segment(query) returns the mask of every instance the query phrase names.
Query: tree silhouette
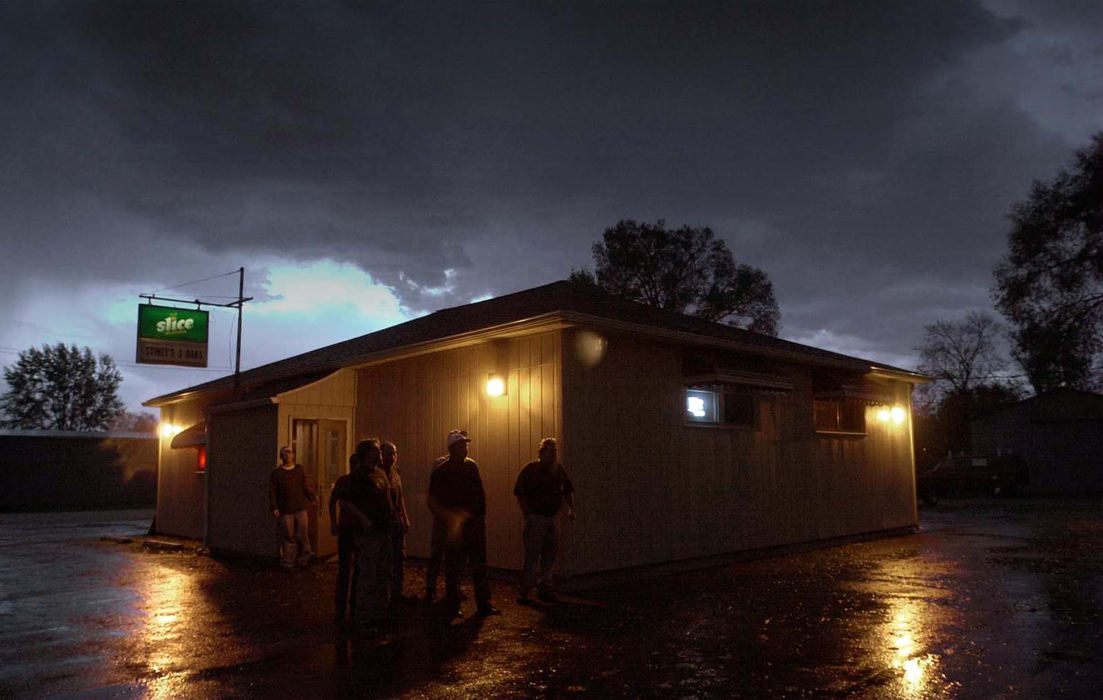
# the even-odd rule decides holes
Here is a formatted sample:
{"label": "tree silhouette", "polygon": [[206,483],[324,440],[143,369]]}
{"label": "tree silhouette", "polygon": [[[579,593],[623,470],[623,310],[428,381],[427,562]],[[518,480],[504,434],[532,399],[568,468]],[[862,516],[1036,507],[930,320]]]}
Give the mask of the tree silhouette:
{"label": "tree silhouette", "polygon": [[1061,170],[1051,183],[1035,182],[1028,199],[1015,205],[1010,216],[1013,225],[1008,237],[1008,254],[995,269],[996,287],[993,293],[998,308],[1013,325],[1014,357],[1020,363],[1037,393],[1059,386],[1098,388],[1100,381],[1100,363],[1103,352],[1103,131],[1093,136],[1091,145],[1077,152],[1072,170]]}
{"label": "tree silhouette", "polygon": [[[945,451],[962,452],[971,450],[971,420],[1016,401],[1019,397],[1017,388],[1006,379],[1007,359],[999,352],[997,344],[1002,332],[1000,324],[989,315],[973,311],[959,322],[941,321],[925,326],[923,339],[917,349],[920,354],[919,370],[932,378],[931,384],[921,387],[917,395],[917,409],[925,418],[916,434],[917,453],[925,455],[924,460],[935,459]],[[928,461],[923,466],[932,466]]]}
{"label": "tree silhouette", "polygon": [[116,392],[122,378],[112,359],[106,353],[96,357],[88,346],[82,349],[60,343],[53,346],[46,345],[21,352],[15,364],[4,369],[4,377],[10,388],[0,399],[0,409],[5,413],[0,425],[9,428],[89,431],[106,430],[124,408]]}
{"label": "tree silhouette", "polygon": [[958,323],[941,320],[924,327],[923,339],[917,349],[920,355],[919,371],[931,377],[933,386],[941,393],[967,392],[979,385],[1000,380],[1006,373],[1007,361],[999,352],[996,345],[1001,333],[1001,328],[997,321],[987,314],[973,311]]}
{"label": "tree silhouette", "polygon": [[571,279],[576,282],[594,284],[610,293],[663,309],[684,313],[770,335],[777,335],[780,315],[770,280],[765,272],[749,265],[737,263],[725,242],[716,238],[711,228],[684,226],[676,230],[668,229],[662,219],[654,224],[623,220],[603,232],[603,240],[592,247],[596,275],[586,270],[572,272]]}

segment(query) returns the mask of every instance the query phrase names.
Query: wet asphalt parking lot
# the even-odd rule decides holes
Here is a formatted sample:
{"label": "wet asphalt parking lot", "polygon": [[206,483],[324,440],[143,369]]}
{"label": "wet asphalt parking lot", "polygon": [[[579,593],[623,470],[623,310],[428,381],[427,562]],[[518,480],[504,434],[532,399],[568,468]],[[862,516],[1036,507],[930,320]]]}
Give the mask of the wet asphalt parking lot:
{"label": "wet asphalt parking lot", "polygon": [[[321,564],[287,576],[270,563],[199,556],[192,551],[152,552],[141,546],[152,512],[0,514],[0,697],[149,697],[861,697],[880,698],[1103,697],[1103,504],[1100,500],[961,499],[921,509],[919,533],[818,549],[573,594],[555,608],[532,609],[515,604],[513,587],[495,581],[495,601],[504,615],[449,624],[433,608],[401,608],[390,626],[364,635],[333,624],[331,609],[335,564]],[[406,593],[421,592],[421,570],[411,566]]]}

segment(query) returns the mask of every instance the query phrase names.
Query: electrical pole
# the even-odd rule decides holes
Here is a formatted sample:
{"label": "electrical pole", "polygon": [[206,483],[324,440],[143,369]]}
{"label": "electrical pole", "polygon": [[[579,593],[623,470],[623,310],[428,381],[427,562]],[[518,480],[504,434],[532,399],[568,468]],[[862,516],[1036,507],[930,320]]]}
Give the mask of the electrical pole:
{"label": "electrical pole", "polygon": [[236,308],[238,312],[236,340],[236,352],[234,370],[234,392],[236,397],[240,368],[242,336],[242,328],[243,306],[245,302],[253,300],[253,297],[244,297],[244,267],[240,267],[237,273],[239,277],[239,294],[237,300],[229,303],[219,303],[204,301],[197,299],[184,299],[164,297],[159,297],[154,294],[140,294],[139,296],[151,304],[155,301],[163,301],[190,304],[195,304],[198,309],[204,306],[227,308]]}
{"label": "electrical pole", "polygon": [[[139,297],[146,299],[148,304],[152,304],[154,300],[180,303],[195,304],[198,310],[205,306],[228,308],[236,308],[238,312],[237,325],[235,359],[233,377],[233,401],[237,400],[239,393],[242,335],[242,323],[244,303],[253,299],[244,297],[244,265],[236,272],[239,276],[239,292],[237,300],[226,304],[203,301],[199,299],[189,300],[163,297],[159,297],[154,294],[140,294]],[[209,552],[209,529],[211,466],[208,462],[204,483],[203,538],[199,552]],[[158,460],[158,471],[160,475],[160,454]],[[234,273],[226,273],[217,277],[227,276]]]}
{"label": "electrical pole", "polygon": [[240,368],[242,336],[242,312],[245,299],[243,294],[244,288],[244,267],[239,267],[239,295],[237,303],[238,317],[237,328],[236,351],[234,378],[234,398],[237,399]]}

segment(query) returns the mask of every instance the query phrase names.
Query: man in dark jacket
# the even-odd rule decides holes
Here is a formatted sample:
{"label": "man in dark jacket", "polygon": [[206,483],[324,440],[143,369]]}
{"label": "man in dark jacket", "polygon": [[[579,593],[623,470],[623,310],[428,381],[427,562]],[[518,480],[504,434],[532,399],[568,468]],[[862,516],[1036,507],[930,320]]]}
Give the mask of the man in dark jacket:
{"label": "man in dark jacket", "polygon": [[[424,603],[427,607],[433,604],[436,594],[438,577],[443,565],[445,548],[447,536],[447,522],[433,513],[430,543],[430,553],[426,568],[425,591]],[[445,456],[437,459],[432,466],[430,474],[443,464],[448,462],[451,457]]]}
{"label": "man in dark jacket", "polygon": [[289,572],[293,570],[294,565],[305,566],[309,563],[312,551],[309,539],[307,504],[315,502],[315,495],[307,484],[305,468],[294,462],[295,454],[291,447],[283,446],[279,453],[281,464],[271,471],[268,497],[270,509],[278,524],[279,560],[282,569]]}
{"label": "man in dark jacket", "polygon": [[397,447],[393,442],[388,441],[381,443],[381,459],[380,468],[388,479],[393,510],[395,515],[395,526],[392,530],[392,571],[390,579],[391,602],[409,604],[415,602],[416,598],[404,595],[403,591],[404,575],[404,565],[406,553],[406,535],[410,527],[410,523],[403,491],[402,479],[397,464],[398,458]]}
{"label": "man in dark jacket", "polygon": [[[529,594],[533,587],[538,587],[540,600],[551,603],[558,602],[553,587],[552,573],[558,551],[559,526],[556,518],[564,503],[567,505],[566,516],[573,520],[575,516],[573,506],[573,486],[563,467],[557,460],[557,446],[555,438],[546,438],[541,441],[538,452],[539,459],[528,463],[518,475],[514,492],[525,519],[523,537],[525,553],[524,558],[523,583],[518,603],[531,604]],[[540,570],[539,580],[536,575],[538,565]]]}
{"label": "man in dark jacket", "polygon": [[355,615],[359,624],[368,625],[381,622],[386,619],[388,602],[388,585],[391,572],[392,531],[396,526],[396,518],[393,510],[389,483],[380,466],[380,447],[377,439],[373,438],[359,442],[354,455],[358,468],[352,475],[347,492],[339,501],[340,508],[356,521],[356,552],[358,572]]}
{"label": "man in dark jacket", "polygon": [[337,537],[338,559],[338,567],[335,591],[335,620],[340,621],[344,619],[347,607],[350,616],[355,614],[358,571],[356,560],[356,537],[361,523],[344,507],[338,513],[338,506],[342,499],[349,499],[352,495],[352,482],[354,475],[359,469],[359,462],[355,454],[349,458],[349,473],[339,477],[335,483],[328,502],[329,517],[331,533]]}
{"label": "man in dark jacket", "polygon": [[428,496],[428,505],[434,516],[444,521],[447,530],[445,561],[446,595],[445,604],[452,617],[460,614],[459,582],[465,563],[470,562],[478,613],[481,617],[501,613],[491,602],[491,592],[486,569],[486,504],[485,493],[477,464],[467,457],[469,439],[465,431],[453,430],[447,436],[448,458],[437,466],[431,474]]}

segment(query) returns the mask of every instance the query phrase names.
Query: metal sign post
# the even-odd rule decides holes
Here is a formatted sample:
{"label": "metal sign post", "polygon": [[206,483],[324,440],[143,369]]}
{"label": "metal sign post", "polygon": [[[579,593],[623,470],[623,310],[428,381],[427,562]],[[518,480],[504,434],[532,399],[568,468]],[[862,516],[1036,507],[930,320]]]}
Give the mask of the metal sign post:
{"label": "metal sign post", "polygon": [[[234,401],[238,398],[241,355],[243,305],[253,297],[244,297],[244,266],[237,271],[239,278],[239,292],[236,301],[226,303],[159,297],[154,294],[139,294],[148,302],[139,308],[139,339],[138,362],[143,362],[142,357],[143,340],[147,343],[161,344],[148,352],[148,356],[156,359],[146,361],[153,363],[206,367],[208,312],[200,310],[202,306],[228,308],[236,308],[238,312],[233,388]],[[209,526],[211,465],[207,464],[204,483],[203,539],[200,552],[209,552]],[[153,301],[160,301],[196,305],[196,311],[171,307],[154,306]],[[147,338],[143,339],[142,316],[150,316],[152,325],[146,325]],[[180,346],[170,346],[165,344],[174,342]],[[202,356],[200,365],[199,350],[201,346]],[[142,310],[147,308],[159,311]],[[200,339],[199,325],[202,329]]]}
{"label": "metal sign post", "polygon": [[[200,310],[202,306],[238,309],[238,317],[234,374],[236,395],[237,378],[240,373],[242,326],[242,309],[244,302],[253,300],[244,296],[244,266],[237,271],[239,278],[239,294],[237,300],[227,303],[160,297],[155,294],[139,294],[148,304],[139,307],[138,363],[167,364],[205,367],[207,363],[207,312]],[[154,301],[197,305],[195,311],[173,307],[153,306]]]}

